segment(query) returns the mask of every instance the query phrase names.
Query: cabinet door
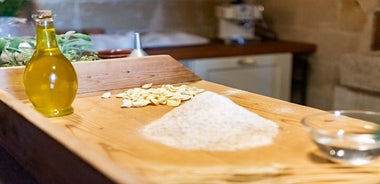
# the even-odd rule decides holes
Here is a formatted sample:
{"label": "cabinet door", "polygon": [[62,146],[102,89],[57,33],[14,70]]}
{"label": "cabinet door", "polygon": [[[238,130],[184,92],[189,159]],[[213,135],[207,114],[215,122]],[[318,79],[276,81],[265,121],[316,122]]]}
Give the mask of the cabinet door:
{"label": "cabinet door", "polygon": [[182,61],[183,63],[191,69],[195,73],[205,80],[256,93],[268,96],[285,100],[290,100],[291,69],[291,62],[292,60],[290,52],[285,54],[278,54],[258,55],[234,57],[211,58]]}

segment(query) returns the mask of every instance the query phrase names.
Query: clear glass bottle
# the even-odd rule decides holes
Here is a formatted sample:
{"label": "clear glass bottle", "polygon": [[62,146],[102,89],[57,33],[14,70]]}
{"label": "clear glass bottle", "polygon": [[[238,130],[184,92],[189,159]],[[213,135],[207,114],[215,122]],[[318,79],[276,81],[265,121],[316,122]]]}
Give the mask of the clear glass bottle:
{"label": "clear glass bottle", "polygon": [[33,15],[36,25],[36,47],[33,55],[25,67],[23,78],[25,90],[30,101],[37,111],[48,117],[64,116],[73,113],[72,103],[75,98],[78,86],[77,75],[71,63],[63,54],[58,47],[52,13],[50,10],[38,10],[36,14]]}

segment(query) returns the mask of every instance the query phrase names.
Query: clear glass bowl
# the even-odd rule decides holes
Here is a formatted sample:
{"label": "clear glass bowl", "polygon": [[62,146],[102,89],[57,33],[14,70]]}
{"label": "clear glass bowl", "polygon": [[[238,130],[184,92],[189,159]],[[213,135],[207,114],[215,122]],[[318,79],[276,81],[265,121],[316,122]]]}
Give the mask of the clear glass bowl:
{"label": "clear glass bowl", "polygon": [[310,133],[310,137],[324,155],[329,159],[333,161],[353,165],[360,165],[367,164],[378,158],[380,155],[380,137],[379,133],[380,127],[380,113],[368,111],[330,111],[328,112],[315,114],[307,116],[302,119],[302,123]]}

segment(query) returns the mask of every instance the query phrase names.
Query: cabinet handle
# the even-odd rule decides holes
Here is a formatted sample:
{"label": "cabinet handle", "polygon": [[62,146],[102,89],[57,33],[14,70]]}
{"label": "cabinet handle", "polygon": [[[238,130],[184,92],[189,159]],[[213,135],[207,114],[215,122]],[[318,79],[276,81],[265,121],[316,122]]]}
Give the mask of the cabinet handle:
{"label": "cabinet handle", "polygon": [[238,60],[237,64],[238,63],[240,65],[254,65],[257,61],[253,58],[246,58]]}

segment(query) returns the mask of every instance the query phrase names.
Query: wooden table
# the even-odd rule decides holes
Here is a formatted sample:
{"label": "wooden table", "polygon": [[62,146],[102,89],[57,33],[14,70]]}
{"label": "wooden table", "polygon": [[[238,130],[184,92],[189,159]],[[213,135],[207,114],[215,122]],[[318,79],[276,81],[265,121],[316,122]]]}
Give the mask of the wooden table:
{"label": "wooden table", "polygon": [[[320,110],[283,101],[235,89],[202,80],[169,56],[148,56],[150,57],[118,59],[85,63],[74,63],[79,79],[79,87],[78,95],[73,105],[75,110],[74,114],[57,118],[46,118],[37,113],[28,102],[20,84],[22,68],[0,69],[0,101],[0,144],[9,151],[14,158],[41,183],[237,183],[379,183],[380,162],[360,167],[352,167],[331,163],[318,155],[315,146],[300,123],[301,118],[309,114],[320,112]],[[271,145],[253,149],[230,152],[226,151],[188,151],[169,147],[146,139],[138,133],[138,129],[168,112],[174,107],[162,106],[150,106],[139,108],[120,108],[121,100],[117,98],[101,99],[102,92],[109,91],[115,94],[125,89],[142,85],[150,82],[156,85],[165,84],[186,84],[218,93],[229,98],[239,105],[279,124],[280,132]]]}

